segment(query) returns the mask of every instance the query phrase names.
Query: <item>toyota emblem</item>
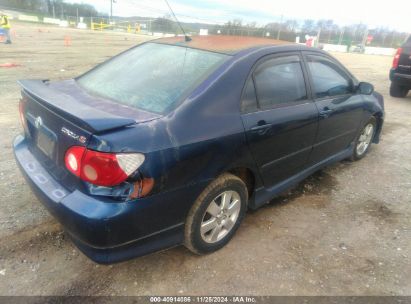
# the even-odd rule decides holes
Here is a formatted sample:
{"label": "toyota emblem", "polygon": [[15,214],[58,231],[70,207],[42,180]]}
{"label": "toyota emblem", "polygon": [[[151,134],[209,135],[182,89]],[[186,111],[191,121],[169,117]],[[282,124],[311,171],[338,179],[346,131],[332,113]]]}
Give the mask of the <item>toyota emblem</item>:
{"label": "toyota emblem", "polygon": [[38,128],[43,125],[43,122],[41,117],[39,115],[35,120],[35,127]]}

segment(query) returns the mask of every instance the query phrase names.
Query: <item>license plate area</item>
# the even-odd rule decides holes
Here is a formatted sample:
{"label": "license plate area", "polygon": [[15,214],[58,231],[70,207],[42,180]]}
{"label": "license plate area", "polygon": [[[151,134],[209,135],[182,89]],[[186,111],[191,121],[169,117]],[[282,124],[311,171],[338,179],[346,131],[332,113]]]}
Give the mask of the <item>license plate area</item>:
{"label": "license plate area", "polygon": [[36,144],[39,150],[41,151],[52,160],[54,157],[55,150],[56,144],[56,137],[54,133],[46,127],[42,125],[42,127],[38,129],[36,139]]}

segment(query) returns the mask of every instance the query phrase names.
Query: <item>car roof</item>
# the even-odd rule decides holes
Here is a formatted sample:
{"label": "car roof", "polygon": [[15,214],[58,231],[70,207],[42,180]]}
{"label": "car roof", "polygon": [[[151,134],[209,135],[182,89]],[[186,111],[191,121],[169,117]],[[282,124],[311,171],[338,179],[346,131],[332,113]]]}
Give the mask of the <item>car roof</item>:
{"label": "car roof", "polygon": [[286,45],[297,46],[298,44],[286,41],[272,39],[259,37],[239,36],[211,35],[205,36],[192,36],[190,41],[185,41],[185,37],[181,36],[162,38],[151,41],[151,42],[174,45],[189,47],[210,51],[229,54],[232,55],[237,53],[243,50],[257,47]]}

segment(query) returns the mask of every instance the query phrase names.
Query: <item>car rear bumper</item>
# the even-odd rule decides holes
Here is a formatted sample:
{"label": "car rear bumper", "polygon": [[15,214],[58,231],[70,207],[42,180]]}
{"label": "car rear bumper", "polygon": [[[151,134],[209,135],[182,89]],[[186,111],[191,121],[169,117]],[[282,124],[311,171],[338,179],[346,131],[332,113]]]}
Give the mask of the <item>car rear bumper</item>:
{"label": "car rear bumper", "polygon": [[406,86],[410,88],[411,88],[411,74],[407,74],[399,73],[394,69],[391,69],[390,72],[390,79],[391,81],[397,83],[395,84]]}
{"label": "car rear bumper", "polygon": [[93,260],[99,263],[112,263],[143,255],[183,243],[184,232],[184,220],[194,199],[205,185],[194,185],[178,190],[155,195],[129,202],[108,202],[85,194],[77,190],[71,192],[58,183],[41,165],[31,153],[23,136],[18,136],[14,142],[14,153],[18,164],[24,176],[36,195],[49,211],[64,227],[80,250]]}

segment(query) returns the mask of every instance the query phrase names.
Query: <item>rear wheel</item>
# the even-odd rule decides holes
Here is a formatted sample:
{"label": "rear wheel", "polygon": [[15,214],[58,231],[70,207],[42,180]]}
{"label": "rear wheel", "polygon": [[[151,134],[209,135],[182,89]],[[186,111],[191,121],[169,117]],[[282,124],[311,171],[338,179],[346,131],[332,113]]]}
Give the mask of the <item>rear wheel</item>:
{"label": "rear wheel", "polygon": [[409,91],[408,87],[402,86],[392,82],[390,88],[390,95],[393,97],[397,97],[402,98],[406,97]]}
{"label": "rear wheel", "polygon": [[351,158],[353,160],[358,160],[364,157],[368,151],[370,147],[376,131],[376,120],[373,116],[365,125],[356,139],[353,154]]}
{"label": "rear wheel", "polygon": [[197,254],[206,254],[218,250],[228,243],[238,228],[246,212],[248,196],[246,186],[241,179],[231,174],[226,173],[219,177],[208,186],[198,198],[192,207],[187,218],[185,226],[185,245],[188,249]]}

